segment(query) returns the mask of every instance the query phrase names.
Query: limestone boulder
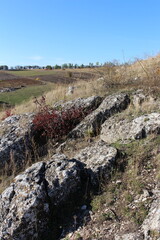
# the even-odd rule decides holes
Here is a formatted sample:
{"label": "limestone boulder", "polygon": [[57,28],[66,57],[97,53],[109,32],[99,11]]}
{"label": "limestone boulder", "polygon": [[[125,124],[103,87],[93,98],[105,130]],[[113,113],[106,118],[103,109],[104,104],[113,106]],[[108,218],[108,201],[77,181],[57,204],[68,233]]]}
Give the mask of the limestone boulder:
{"label": "limestone boulder", "polygon": [[64,103],[63,101],[58,102],[53,105],[53,107],[58,109],[67,110],[71,108],[79,109],[80,108],[85,111],[92,111],[96,109],[101,103],[103,99],[102,97],[98,96],[90,96],[92,97],[84,98],[78,98],[74,100],[68,101]]}
{"label": "limestone boulder", "polygon": [[76,161],[69,160],[63,155],[54,155],[50,161],[46,162],[39,162],[33,165],[24,172],[16,177],[13,182],[0,196],[0,240],[8,240],[12,239],[17,240],[26,240],[59,239],[56,231],[58,222],[57,224],[58,213],[63,203],[68,201],[69,197],[78,191],[81,179],[81,169],[79,165]]}
{"label": "limestone boulder", "polygon": [[128,234],[124,234],[120,236],[118,235],[115,236],[115,240],[143,240],[144,239],[142,234],[134,233],[126,233]]}
{"label": "limestone boulder", "polygon": [[[34,132],[33,129],[33,124],[32,122],[35,114],[31,114],[27,114],[17,115],[10,116],[0,123],[0,168],[4,168],[5,164],[12,164],[17,168],[15,169],[20,169],[24,165],[28,158],[31,159],[34,157],[34,150],[38,153],[38,149],[33,149],[38,146],[33,145]],[[69,101],[63,104],[56,103],[55,107],[66,110],[73,107],[78,109],[81,108],[85,113],[90,112],[97,108],[102,101],[102,98],[98,96],[94,96],[84,99],[80,98],[73,101]],[[43,148],[42,151],[43,153]]]}
{"label": "limestone boulder", "polygon": [[155,198],[155,199],[152,203],[148,214],[146,218],[143,223],[141,228],[144,235],[144,240],[160,239],[160,191],[156,191]]}
{"label": "limestone boulder", "polygon": [[96,142],[89,147],[87,147],[79,152],[74,158],[85,164],[85,167],[88,171],[89,176],[90,174],[91,184],[96,185],[97,185],[102,181],[100,180],[109,178],[111,170],[113,167],[115,163],[117,156],[117,150],[113,147],[109,146],[104,142],[100,140]]}
{"label": "limestone boulder", "polygon": [[123,141],[128,140],[141,139],[146,137],[150,134],[154,133],[156,134],[160,134],[160,113],[150,113],[152,114],[147,114],[136,118],[132,120],[126,119],[122,119],[120,120],[118,116],[116,117],[111,117],[110,119],[106,120],[102,126],[101,134],[100,135],[101,139],[108,143],[109,144],[113,143],[119,140]]}
{"label": "limestone boulder", "polygon": [[14,115],[7,118],[3,121],[0,124],[0,165],[1,169],[6,163],[11,162],[11,161],[15,163],[15,165],[20,166],[22,165],[26,158],[28,153],[29,147],[31,141],[29,132],[32,124],[33,114],[24,114],[22,115]]}
{"label": "limestone boulder", "polygon": [[114,114],[122,111],[122,110],[126,109],[128,105],[130,102],[128,95],[120,93],[121,94],[114,94],[109,96],[104,99],[98,108],[84,118],[84,120],[75,128],[69,133],[69,137],[72,138],[80,137],[84,137],[85,135],[92,136],[99,134],[100,129],[105,120],[112,116]]}

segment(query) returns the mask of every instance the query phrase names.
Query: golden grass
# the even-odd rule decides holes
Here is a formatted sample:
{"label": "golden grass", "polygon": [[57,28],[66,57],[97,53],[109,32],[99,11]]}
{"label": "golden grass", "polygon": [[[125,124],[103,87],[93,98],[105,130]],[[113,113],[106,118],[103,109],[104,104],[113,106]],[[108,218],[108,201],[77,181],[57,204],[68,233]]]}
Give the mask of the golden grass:
{"label": "golden grass", "polygon": [[[55,89],[44,94],[46,97],[46,103],[52,106],[55,102],[62,101],[66,101],[75,99],[79,97],[88,97],[92,95],[98,95],[103,96],[116,91],[132,91],[141,88],[147,90],[148,93],[152,92],[159,95],[160,91],[160,55],[156,55],[158,56],[147,58],[149,59],[143,60],[136,59],[136,61],[132,64],[116,66],[108,66],[99,68],[87,69],[89,70],[77,69],[73,71],[82,72],[86,71],[91,72],[95,75],[95,78],[88,81],[80,80],[73,83],[71,85],[75,87],[75,90],[73,94],[68,96],[66,95],[68,88],[70,84],[66,84],[61,85],[55,84]],[[33,99],[20,105],[16,105],[13,111],[14,114],[20,114],[28,112],[32,112],[36,111],[36,106],[34,103]],[[4,111],[0,113],[0,120],[4,115]],[[101,78],[101,80],[97,81],[98,78]]]}
{"label": "golden grass", "polygon": [[[66,101],[75,99],[81,97],[88,97],[92,95],[102,95],[101,88],[102,88],[102,84],[100,83],[97,84],[96,80],[88,81],[81,81],[77,81],[77,82],[71,85],[75,87],[74,93],[72,95],[68,95],[68,97],[66,94],[68,90],[69,84],[64,85],[56,85],[54,90],[52,90],[48,92],[45,94],[44,95],[46,98],[46,102],[47,104],[52,106],[55,102],[61,101],[61,100],[65,102]],[[12,112],[14,113],[12,114],[21,114],[29,112],[33,112],[36,111],[36,106],[34,102],[34,99],[32,99],[20,105],[16,105]],[[1,111],[3,112],[0,112],[0,119],[5,115],[5,111]]]}

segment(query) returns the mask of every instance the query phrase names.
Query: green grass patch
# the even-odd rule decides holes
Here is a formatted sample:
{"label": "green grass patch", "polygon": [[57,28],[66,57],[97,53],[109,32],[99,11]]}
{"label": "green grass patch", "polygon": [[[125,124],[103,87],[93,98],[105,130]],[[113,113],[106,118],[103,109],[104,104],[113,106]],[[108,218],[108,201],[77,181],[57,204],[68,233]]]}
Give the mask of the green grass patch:
{"label": "green grass patch", "polygon": [[11,71],[7,72],[7,73],[17,76],[28,77],[44,75],[54,75],[59,71],[51,70],[23,70],[19,71]]}
{"label": "green grass patch", "polygon": [[0,94],[0,101],[6,102],[10,104],[10,105],[14,105],[21,104],[21,103],[26,101],[32,98],[37,97],[42,95],[46,92],[50,91],[50,90],[54,89],[54,84],[48,83],[50,84],[35,86],[30,86],[20,89],[16,91],[11,92],[3,93]]}

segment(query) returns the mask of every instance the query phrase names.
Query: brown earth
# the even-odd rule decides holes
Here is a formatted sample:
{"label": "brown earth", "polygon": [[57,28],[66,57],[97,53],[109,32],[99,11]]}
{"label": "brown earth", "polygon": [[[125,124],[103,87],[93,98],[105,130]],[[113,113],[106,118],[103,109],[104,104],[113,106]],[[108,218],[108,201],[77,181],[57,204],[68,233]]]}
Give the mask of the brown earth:
{"label": "brown earth", "polygon": [[61,70],[63,71],[58,71],[52,75],[39,75],[32,77],[23,77],[15,76],[15,75],[4,72],[0,72],[0,88],[13,87],[18,87],[32,85],[40,85],[45,83],[43,82],[49,82],[61,84],[72,83],[79,80],[85,80],[87,81],[94,78],[95,74],[91,73],[83,72],[79,71],[75,72],[77,71],[67,71]]}
{"label": "brown earth", "polygon": [[1,80],[0,83],[0,88],[16,87],[22,87],[30,85],[39,85],[44,84],[40,81],[39,81],[27,78],[14,78],[16,79]]}
{"label": "brown earth", "polygon": [[[75,71],[65,71],[64,70],[56,72],[56,74],[50,75],[37,75],[36,78],[37,78],[41,81],[45,82],[49,82],[63,84],[68,84],[81,80],[85,80],[87,81],[93,79],[95,76],[95,74],[85,72]],[[35,80],[35,75],[34,78]]]}
{"label": "brown earth", "polygon": [[18,87],[19,87],[31,85],[39,85],[43,84],[43,82],[35,80],[35,79],[23,77],[14,76],[14,75],[6,73],[7,72],[0,72],[0,88]]}

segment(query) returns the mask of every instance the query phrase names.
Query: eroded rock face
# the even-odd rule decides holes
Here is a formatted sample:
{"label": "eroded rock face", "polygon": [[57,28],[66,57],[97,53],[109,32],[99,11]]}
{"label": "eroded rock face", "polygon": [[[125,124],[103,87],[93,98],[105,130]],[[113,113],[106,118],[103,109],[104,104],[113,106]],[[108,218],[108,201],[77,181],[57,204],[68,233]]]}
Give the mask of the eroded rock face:
{"label": "eroded rock face", "polygon": [[143,233],[144,233],[144,238],[145,240],[160,239],[160,191],[157,191],[156,194],[156,198],[153,202],[149,211],[148,215],[144,221],[141,228]]}
{"label": "eroded rock face", "polygon": [[125,109],[126,109],[130,101],[128,95],[124,94],[113,94],[113,95],[106,97],[97,109],[87,116],[85,118],[79,125],[70,132],[69,137],[74,138],[79,137],[83,137],[86,135],[91,135],[91,136],[99,134],[100,128],[104,121],[114,114],[115,113],[120,112]]}
{"label": "eroded rock face", "polygon": [[84,110],[89,111],[91,110],[92,111],[96,109],[101,103],[103,99],[99,96],[90,96],[92,97],[84,98],[78,98],[74,100],[68,101],[64,103],[62,102],[58,102],[52,106],[58,108],[56,109],[61,109],[66,110],[72,108],[80,109],[78,108],[80,108]]}
{"label": "eroded rock face", "polygon": [[125,234],[120,236],[116,235],[115,238],[115,240],[143,240],[144,239],[143,236],[137,233],[127,233],[129,234]]}
{"label": "eroded rock face", "polygon": [[5,163],[11,161],[16,163],[16,165],[20,167],[23,163],[27,157],[29,144],[31,140],[30,139],[29,130],[32,124],[33,114],[25,114],[21,115],[14,115],[5,119],[5,120],[0,123],[0,167],[4,167]]}
{"label": "eroded rock face", "polygon": [[113,143],[119,140],[128,140],[141,139],[148,136],[148,135],[153,133],[158,134],[160,134],[160,114],[158,113],[150,113],[152,114],[147,114],[134,119],[131,121],[127,119],[121,120],[118,119],[118,117],[111,117],[110,119],[106,120],[102,126],[101,135],[100,134],[101,139],[105,141],[109,144]]}
{"label": "eroded rock face", "polygon": [[85,187],[84,179],[90,179],[93,185],[100,183],[101,177],[109,177],[109,172],[114,164],[117,156],[117,150],[112,147],[107,146],[105,142],[100,141],[95,143],[91,148],[86,148],[78,154],[75,158],[70,160],[65,157],[65,155],[56,154],[47,162],[39,162],[34,164],[24,172],[16,177],[13,182],[0,196],[0,240],[8,240],[12,239],[17,240],[27,240],[31,239],[36,240],[44,240],[58,239],[59,235],[57,233],[59,213],[62,206],[68,201],[71,201],[79,191],[82,195]]}
{"label": "eroded rock face", "polygon": [[80,151],[80,153],[75,156],[75,159],[77,159],[82,162],[85,163],[85,168],[87,168],[91,179],[91,183],[95,185],[101,181],[103,177],[104,178],[107,179],[109,176],[111,169],[115,163],[117,156],[117,151],[116,149],[112,147],[107,145],[106,143],[102,141],[99,141],[95,143],[90,147],[87,147],[84,149]]}
{"label": "eroded rock face", "polygon": [[[12,184],[0,195],[0,240],[8,240],[12,239],[16,240],[43,239],[57,239],[56,233],[54,231],[55,226],[57,222],[56,216],[54,216],[54,211],[57,211],[58,207],[68,199],[70,195],[78,191],[80,184],[80,178],[81,170],[77,162],[66,159],[64,155],[54,155],[49,162],[40,162],[33,165],[23,173],[17,176]],[[51,236],[49,227],[50,221],[52,221],[52,226],[53,230]]]}
{"label": "eroded rock face", "polygon": [[145,92],[141,89],[140,89],[135,92],[133,94],[132,105],[133,103],[134,107],[137,107],[141,105],[145,102],[147,103],[147,102],[151,104],[156,104],[154,103],[158,104],[159,103],[155,101],[157,100],[152,96],[144,93]]}
{"label": "eroded rock face", "polygon": [[[5,164],[10,162],[10,166],[12,161],[17,169],[21,169],[24,163],[28,159],[32,159],[34,156],[34,150],[38,153],[37,149],[34,149],[35,145],[33,146],[32,147],[33,141],[33,130],[32,132],[33,125],[32,121],[34,117],[34,114],[24,114],[20,115],[14,115],[5,119],[5,120],[0,123],[0,166],[2,169],[5,165]],[[66,110],[73,107],[78,108],[76,109],[80,108],[86,112],[89,112],[97,108],[102,101],[102,98],[98,96],[93,96],[85,99],[81,98],[80,98],[73,101],[70,101],[60,105],[58,102],[56,106],[61,109]]]}

